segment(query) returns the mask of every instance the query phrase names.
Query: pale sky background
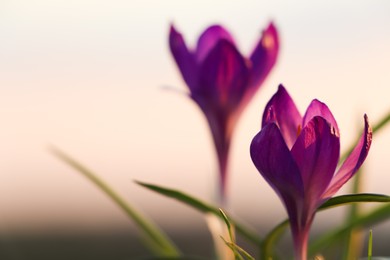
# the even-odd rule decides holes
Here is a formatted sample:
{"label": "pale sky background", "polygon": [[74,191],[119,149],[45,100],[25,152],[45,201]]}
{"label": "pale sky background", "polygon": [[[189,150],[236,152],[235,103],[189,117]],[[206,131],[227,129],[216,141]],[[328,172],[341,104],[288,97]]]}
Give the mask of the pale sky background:
{"label": "pale sky background", "polygon": [[[255,226],[264,223],[275,225],[286,216],[281,203],[253,166],[248,152],[251,139],[259,129],[263,108],[280,83],[284,84],[302,112],[314,97],[328,104],[337,119],[341,132],[342,148],[346,149],[363,125],[363,114],[367,113],[373,123],[390,110],[390,1],[260,1],[248,0],[238,1],[168,0],[162,1],[74,0],[1,0],[0,8],[0,229],[2,233],[27,231],[46,232],[77,229],[102,230],[131,226],[123,213],[83,177],[50,154],[47,148],[49,144],[54,144],[93,169],[133,204],[160,224],[169,227],[185,228],[190,223],[204,225],[201,215],[183,205],[142,189],[133,183],[134,179],[176,188],[210,201],[216,178],[216,164],[208,128],[198,108],[183,95],[163,90],[162,86],[170,86],[183,92],[187,90],[169,52],[167,42],[169,26],[172,21],[193,47],[202,29],[213,23],[223,24],[232,32],[242,52],[248,54],[269,21],[273,20],[280,31],[281,51],[277,65],[242,117],[234,137],[230,171],[230,210],[238,217]],[[390,126],[374,138],[373,145],[365,165],[365,191],[389,194],[390,170]],[[332,219],[335,224],[342,218],[340,214]],[[327,220],[321,213],[317,220]],[[174,216],[176,222],[168,223]]]}

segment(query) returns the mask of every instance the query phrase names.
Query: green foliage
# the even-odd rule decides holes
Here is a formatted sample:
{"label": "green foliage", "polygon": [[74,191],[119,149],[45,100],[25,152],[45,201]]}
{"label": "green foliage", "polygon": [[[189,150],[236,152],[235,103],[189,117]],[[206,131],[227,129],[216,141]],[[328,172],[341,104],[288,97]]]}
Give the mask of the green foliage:
{"label": "green foliage", "polygon": [[[204,213],[210,213],[222,219],[223,219],[218,208],[208,204],[194,197],[180,191],[159,186],[136,181],[140,185],[146,188],[156,192],[160,194],[177,200],[184,203],[189,206],[195,209]],[[245,238],[249,241],[253,243],[258,245],[262,242],[258,236],[250,231],[250,230],[243,225],[232,219],[230,219],[230,223],[232,223],[235,227],[237,232],[241,234],[241,236]]]}
{"label": "green foliage", "polygon": [[[374,211],[364,217],[359,217],[352,222],[339,229],[337,229],[326,235],[320,240],[312,244],[309,248],[309,254],[313,255],[326,245],[338,238],[342,235],[354,228],[363,226],[369,223],[377,223],[387,218],[390,214],[390,205],[386,205],[381,212]],[[338,206],[348,205],[352,203],[371,202],[390,202],[390,196],[375,194],[353,194],[349,195],[344,195],[332,198],[323,204],[317,211],[320,211],[332,208]],[[262,253],[263,259],[267,259],[273,255],[273,249],[275,245],[285,231],[289,224],[288,220],[285,220],[273,229],[266,237],[262,245]]]}
{"label": "green foliage", "polygon": [[372,230],[370,230],[369,233],[368,248],[368,260],[371,260],[372,258],[372,245],[373,239],[372,234]]}
{"label": "green foliage", "polygon": [[230,221],[227,216],[222,209],[220,209],[220,213],[225,222],[228,229],[229,236],[230,240],[230,242],[225,240],[221,235],[221,237],[227,246],[231,249],[234,254],[236,260],[254,260],[254,257],[253,257],[247,252],[242,248],[236,244],[234,237],[234,227],[230,222]]}
{"label": "green foliage", "polygon": [[312,255],[319,251],[327,245],[337,242],[347,233],[351,230],[357,228],[366,228],[370,226],[374,225],[390,218],[390,205],[385,205],[366,214],[358,216],[357,218],[350,222],[345,224],[342,226],[333,230],[322,236],[318,239],[312,242],[308,253]]}
{"label": "green foliage", "polygon": [[181,254],[176,247],[164,233],[154,224],[144,216],[133,208],[105,182],[94,173],[80,163],[63,152],[56,148],[52,147],[51,150],[54,155],[61,160],[76,170],[92,182],[126,213],[130,219],[134,221],[142,233],[146,241],[145,245],[158,256],[165,257],[177,257]]}

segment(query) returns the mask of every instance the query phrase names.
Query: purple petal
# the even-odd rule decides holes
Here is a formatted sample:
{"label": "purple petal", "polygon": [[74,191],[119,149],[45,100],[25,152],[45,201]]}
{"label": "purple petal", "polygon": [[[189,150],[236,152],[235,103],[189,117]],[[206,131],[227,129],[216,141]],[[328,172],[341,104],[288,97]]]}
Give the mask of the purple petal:
{"label": "purple petal", "polygon": [[184,79],[184,80],[189,87],[192,92],[197,86],[197,65],[194,56],[188,49],[186,45],[182,35],[175,29],[172,24],[170,28],[169,43],[170,49]]}
{"label": "purple petal", "polygon": [[295,104],[284,87],[280,85],[277,92],[271,99],[266,106],[263,116],[262,127],[271,122],[275,122],[279,127],[283,137],[289,149],[293,146],[298,135],[300,126],[301,128],[302,118]]}
{"label": "purple petal", "polygon": [[230,33],[221,26],[217,25],[214,25],[209,27],[202,33],[203,34],[199,37],[196,50],[196,58],[198,62],[202,62],[206,57],[208,54],[215,46],[220,40],[225,40],[231,42],[234,46],[234,40]]}
{"label": "purple petal", "polygon": [[229,42],[225,40],[220,40],[216,46],[211,50],[201,66],[200,73],[199,84],[202,88],[199,93],[202,96],[215,98],[221,106],[229,109],[231,108],[235,108],[240,101],[246,89],[248,77],[248,70],[244,59],[234,46]]}
{"label": "purple petal", "polygon": [[307,206],[310,208],[319,206],[317,204],[322,194],[326,189],[331,181],[338,163],[340,146],[339,137],[335,133],[333,129],[324,118],[317,116],[309,121],[298,137],[291,151],[292,156],[297,164],[300,171],[304,186]]}
{"label": "purple petal", "polygon": [[298,212],[303,200],[303,185],[299,170],[288,148],[285,143],[277,125],[273,123],[270,123],[263,127],[263,128],[253,139],[250,148],[251,157],[254,164],[264,178],[282,199],[286,207],[290,217],[297,218]]}
{"label": "purple petal", "polygon": [[348,157],[335,175],[325,193],[322,195],[323,199],[329,198],[335,194],[358,170],[360,168],[366,157],[370,148],[372,140],[372,130],[370,124],[369,126],[368,118],[365,114],[364,118],[365,122],[365,128],[363,133],[359,141],[359,142]]}
{"label": "purple petal", "polygon": [[339,137],[339,129],[336,121],[328,107],[323,103],[316,99],[311,102],[303,118],[303,126],[307,126],[305,125],[316,116],[320,116],[324,118],[327,122],[331,124],[332,127],[334,127],[336,133]]}
{"label": "purple petal", "polygon": [[270,23],[267,29],[263,31],[263,33],[259,41],[251,54],[250,59],[252,63],[251,80],[251,88],[257,89],[261,84],[264,80],[276,62],[279,50],[279,40],[277,30],[273,23]]}

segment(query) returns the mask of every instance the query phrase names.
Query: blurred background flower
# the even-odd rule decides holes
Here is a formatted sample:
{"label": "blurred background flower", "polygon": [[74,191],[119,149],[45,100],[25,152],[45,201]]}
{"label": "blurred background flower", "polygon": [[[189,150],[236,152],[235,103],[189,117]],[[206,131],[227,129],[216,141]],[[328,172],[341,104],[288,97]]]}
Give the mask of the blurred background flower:
{"label": "blurred background flower", "polygon": [[277,60],[279,45],[277,30],[271,22],[264,30],[249,56],[243,56],[235,44],[235,39],[223,26],[217,25],[210,26],[199,36],[196,47],[192,48],[186,44],[183,35],[177,31],[172,24],[170,31],[169,40],[170,49],[184,80],[188,86],[190,92],[189,97],[199,106],[206,118],[210,128],[217,157],[219,172],[219,182],[216,186],[216,204],[226,207],[229,153],[233,135],[238,121],[241,114],[269,74]]}

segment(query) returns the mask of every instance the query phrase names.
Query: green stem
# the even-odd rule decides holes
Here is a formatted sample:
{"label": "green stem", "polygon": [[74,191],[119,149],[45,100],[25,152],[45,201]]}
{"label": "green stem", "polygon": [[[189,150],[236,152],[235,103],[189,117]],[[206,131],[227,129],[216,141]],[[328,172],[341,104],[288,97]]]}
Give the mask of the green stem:
{"label": "green stem", "polygon": [[82,174],[93,183],[110,198],[132,219],[143,232],[145,236],[151,243],[149,245],[150,249],[160,256],[168,257],[176,257],[180,255],[179,251],[176,247],[170,240],[158,227],[148,220],[134,209],[119,195],[105,182],[96,175],[90,170],[63,152],[56,148],[51,147],[51,151],[60,159],[75,169]]}

